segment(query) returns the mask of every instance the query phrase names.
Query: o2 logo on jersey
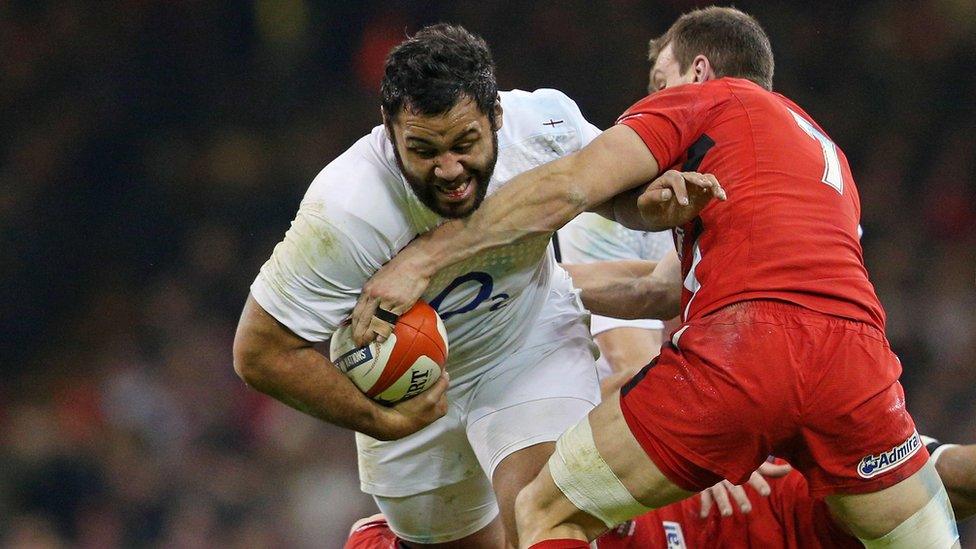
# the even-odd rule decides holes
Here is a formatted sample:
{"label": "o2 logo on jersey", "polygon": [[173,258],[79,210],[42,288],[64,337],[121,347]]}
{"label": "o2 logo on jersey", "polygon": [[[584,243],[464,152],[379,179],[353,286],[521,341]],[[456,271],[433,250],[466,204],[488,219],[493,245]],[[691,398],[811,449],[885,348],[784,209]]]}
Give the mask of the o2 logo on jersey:
{"label": "o2 logo on jersey", "polygon": [[[485,301],[492,301],[489,311],[495,311],[507,305],[510,296],[506,293],[492,294],[494,282],[492,277],[488,273],[475,271],[459,276],[449,284],[435,297],[429,303],[438,313],[442,320],[446,322],[452,316],[469,312],[474,310]],[[441,311],[441,306],[444,300],[454,291],[466,283],[480,284],[478,292],[471,301],[454,309]]]}

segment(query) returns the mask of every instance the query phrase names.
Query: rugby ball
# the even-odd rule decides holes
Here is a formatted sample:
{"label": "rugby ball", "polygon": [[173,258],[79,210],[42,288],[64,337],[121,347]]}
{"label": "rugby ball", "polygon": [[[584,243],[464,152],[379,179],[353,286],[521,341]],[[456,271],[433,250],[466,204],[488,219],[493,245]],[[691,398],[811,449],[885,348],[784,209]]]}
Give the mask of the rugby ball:
{"label": "rugby ball", "polygon": [[413,307],[400,316],[390,337],[382,343],[372,342],[364,347],[357,346],[352,337],[352,325],[344,324],[334,334],[330,343],[330,359],[359,389],[369,397],[383,404],[392,404],[412,397],[431,387],[439,378],[448,355],[448,343],[443,323],[436,311],[424,301],[418,301]]}

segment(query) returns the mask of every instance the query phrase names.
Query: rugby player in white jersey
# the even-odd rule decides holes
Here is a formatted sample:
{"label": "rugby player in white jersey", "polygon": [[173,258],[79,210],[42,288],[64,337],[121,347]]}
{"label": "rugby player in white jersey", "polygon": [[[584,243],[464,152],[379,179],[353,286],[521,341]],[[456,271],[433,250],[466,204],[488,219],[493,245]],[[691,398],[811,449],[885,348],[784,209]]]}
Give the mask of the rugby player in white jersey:
{"label": "rugby player in white jersey", "polygon": [[313,347],[327,340],[351,313],[365,281],[412,239],[450,218],[466,217],[490,194],[515,175],[580,149],[601,132],[585,120],[574,102],[557,90],[498,92],[489,52],[483,40],[456,26],[437,25],[425,28],[395,48],[387,60],[382,87],[383,123],[326,166],[313,181],[290,228],[254,281],[239,324],[234,348],[235,370],[248,384],[305,413],[357,432],[361,486],[374,500],[401,541],[408,546],[498,547],[515,542],[514,497],[545,464],[559,435],[586,415],[600,398],[586,314],[567,274],[556,265],[546,235],[485,253],[441,273],[422,297],[440,312],[451,344],[445,377],[422,395],[388,408],[369,400]]}
{"label": "rugby player in white jersey", "polygon": [[[675,249],[670,232],[655,232],[632,230],[595,213],[582,213],[557,232],[561,263],[574,276],[587,276],[589,271],[574,273],[574,264],[613,261],[615,269],[625,269],[635,280],[641,275],[656,262]],[[659,353],[664,325],[662,321],[650,318],[622,319],[593,314],[591,320],[591,332],[601,352],[597,365],[603,394],[607,395],[617,389]]]}

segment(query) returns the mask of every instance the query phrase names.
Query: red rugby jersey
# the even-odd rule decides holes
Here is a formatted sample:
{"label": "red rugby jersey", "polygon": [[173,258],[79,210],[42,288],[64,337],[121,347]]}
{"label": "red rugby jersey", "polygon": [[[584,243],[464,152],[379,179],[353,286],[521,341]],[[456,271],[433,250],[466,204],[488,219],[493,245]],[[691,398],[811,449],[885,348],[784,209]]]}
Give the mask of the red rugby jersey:
{"label": "red rugby jersey", "polygon": [[698,317],[735,302],[753,299],[774,299],[790,302],[819,312],[866,322],[884,329],[885,315],[866,273],[858,233],[860,202],[845,155],[803,110],[786,98],[744,79],[725,78],[664,89],[637,102],[617,120],[638,132],[663,171],[673,169],[714,174],[729,194],[727,202],[712,201],[695,220],[673,231],[681,259],[684,284],[682,303],[684,321]]}

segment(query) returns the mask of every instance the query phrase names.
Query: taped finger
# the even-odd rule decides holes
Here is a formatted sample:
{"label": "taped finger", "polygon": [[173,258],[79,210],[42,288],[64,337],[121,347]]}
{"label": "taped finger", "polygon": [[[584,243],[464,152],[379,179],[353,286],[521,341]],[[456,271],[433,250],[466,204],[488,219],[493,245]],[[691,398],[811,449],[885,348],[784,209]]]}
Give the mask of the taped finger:
{"label": "taped finger", "polygon": [[389,324],[394,325],[396,324],[400,316],[380,306],[377,306],[373,314],[377,318]]}
{"label": "taped finger", "polygon": [[760,495],[764,496],[768,496],[770,493],[770,487],[768,483],[764,478],[764,477],[757,472],[753,472],[748,482]]}

